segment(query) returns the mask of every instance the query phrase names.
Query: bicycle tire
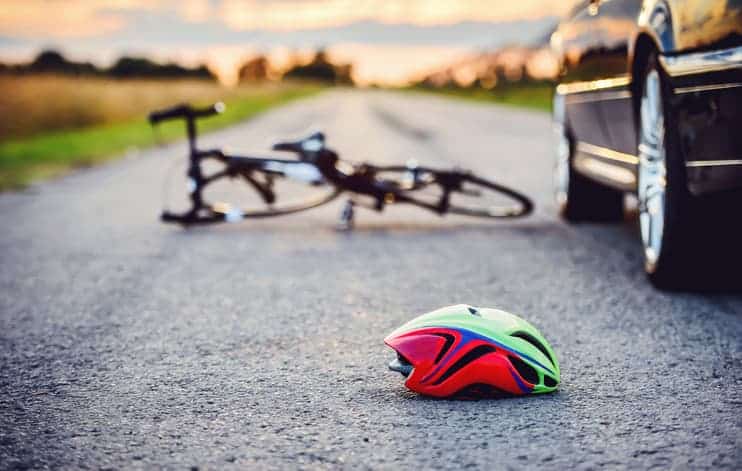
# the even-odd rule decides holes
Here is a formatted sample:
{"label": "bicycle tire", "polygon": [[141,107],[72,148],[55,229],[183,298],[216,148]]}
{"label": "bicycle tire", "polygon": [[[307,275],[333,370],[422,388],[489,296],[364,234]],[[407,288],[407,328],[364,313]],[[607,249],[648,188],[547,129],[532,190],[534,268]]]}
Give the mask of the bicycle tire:
{"label": "bicycle tire", "polygon": [[[441,176],[454,175],[464,184],[476,187],[480,187],[501,196],[510,201],[510,205],[500,205],[488,207],[480,207],[456,204],[449,204],[442,212],[472,217],[498,219],[515,218],[523,217],[532,213],[534,205],[531,199],[525,195],[513,189],[466,172],[453,171],[449,172],[422,167],[418,167],[416,171],[423,176],[428,175],[427,179],[423,178],[420,185],[410,187],[405,179],[397,180],[381,180],[390,183],[397,183],[395,190],[400,192],[404,195],[407,202],[433,210],[433,205],[413,198],[414,193],[432,185],[440,185],[439,181]],[[388,172],[410,174],[411,168],[404,166],[389,166],[385,167],[374,167],[374,171],[378,174]],[[459,190],[453,189],[451,194],[461,193]]]}
{"label": "bicycle tire", "polygon": [[267,209],[263,211],[254,211],[228,207],[220,203],[206,204],[197,211],[185,213],[175,213],[167,211],[163,211],[161,218],[164,222],[174,222],[185,226],[192,225],[200,225],[230,222],[237,222],[246,219],[257,219],[288,215],[316,208],[330,202],[339,196],[343,192],[337,189],[331,193],[293,206],[288,206],[278,209]]}
{"label": "bicycle tire", "polygon": [[[264,218],[287,215],[313,209],[328,203],[337,198],[343,191],[334,187],[332,191],[324,195],[320,195],[313,198],[307,198],[307,201],[297,202],[296,204],[274,209],[269,208],[263,211],[247,210],[241,210],[245,219],[256,218]],[[217,213],[225,213],[218,208],[215,208],[216,204],[211,204],[212,210]]]}
{"label": "bicycle tire", "polygon": [[[280,196],[275,201],[263,200],[260,196],[260,191],[252,177],[262,171],[254,171],[246,176],[237,173],[235,177],[222,176],[207,183],[202,188],[201,205],[178,211],[164,210],[160,218],[165,222],[177,223],[185,226],[213,224],[227,222],[237,222],[242,220],[274,217],[292,214],[316,208],[335,200],[343,191],[333,185],[327,183],[311,184],[304,184],[283,176],[274,181],[290,181],[307,189],[312,188],[317,189],[309,194],[286,200]],[[212,193],[215,189],[219,191],[219,185],[227,184],[231,192],[224,194]],[[238,202],[244,195],[253,201],[248,206]]]}

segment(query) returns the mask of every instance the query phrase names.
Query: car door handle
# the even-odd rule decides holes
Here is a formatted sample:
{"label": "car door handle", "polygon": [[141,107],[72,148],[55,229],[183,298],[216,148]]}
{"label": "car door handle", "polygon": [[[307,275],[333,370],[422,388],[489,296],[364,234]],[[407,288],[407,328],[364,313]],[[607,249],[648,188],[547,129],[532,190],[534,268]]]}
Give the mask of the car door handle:
{"label": "car door handle", "polygon": [[596,16],[599,12],[601,0],[590,0],[588,7],[588,14],[591,16]]}

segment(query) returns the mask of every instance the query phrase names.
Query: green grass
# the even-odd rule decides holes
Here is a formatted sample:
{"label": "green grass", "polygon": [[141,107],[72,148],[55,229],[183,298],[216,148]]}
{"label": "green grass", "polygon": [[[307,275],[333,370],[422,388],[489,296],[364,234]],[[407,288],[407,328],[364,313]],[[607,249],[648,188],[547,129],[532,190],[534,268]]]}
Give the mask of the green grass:
{"label": "green grass", "polygon": [[[184,135],[183,121],[162,123],[157,134],[153,133],[144,116],[148,110],[143,110],[142,118],[111,124],[105,124],[79,129],[51,132],[18,139],[0,142],[0,191],[21,188],[34,181],[64,173],[74,168],[89,166],[115,158],[130,149],[150,147],[160,141],[171,141]],[[223,114],[199,122],[199,130],[206,131],[218,129],[254,116],[272,107],[318,93],[324,88],[316,85],[307,85],[276,89],[260,94],[227,100],[227,109]]]}
{"label": "green grass", "polygon": [[550,112],[552,106],[553,86],[544,82],[525,85],[509,85],[489,90],[477,87],[467,88],[454,88],[450,87],[435,89],[429,88],[415,87],[408,89],[415,92],[430,93],[455,98],[486,103],[494,103]]}

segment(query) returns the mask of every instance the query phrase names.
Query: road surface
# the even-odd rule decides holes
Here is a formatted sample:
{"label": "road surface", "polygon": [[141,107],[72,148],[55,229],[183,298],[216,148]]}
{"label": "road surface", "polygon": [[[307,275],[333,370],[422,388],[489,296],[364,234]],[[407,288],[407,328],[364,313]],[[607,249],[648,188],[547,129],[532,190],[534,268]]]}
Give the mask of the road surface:
{"label": "road surface", "polygon": [[[641,271],[636,224],[568,226],[559,220],[550,194],[551,141],[547,114],[405,94],[338,91],[273,111],[247,123],[209,136],[206,143],[262,152],[272,136],[295,135],[312,124],[326,130],[331,144],[347,157],[391,164],[415,158],[424,164],[465,166],[527,191],[536,200],[537,212],[528,219],[481,224],[458,218],[442,218],[414,209],[393,208],[381,215],[358,209],[357,231],[348,235],[334,231],[342,200],[313,211],[279,219],[185,230],[157,222],[163,176],[180,144],[150,151],[0,197],[0,468],[282,468],[551,468],[742,468],[742,295],[668,294],[652,290]],[[455,303],[501,308],[524,316],[546,334],[561,361],[563,383],[558,393],[539,397],[464,402],[426,399],[405,390],[401,376],[385,368],[393,354],[381,341],[392,329],[419,313]]]}

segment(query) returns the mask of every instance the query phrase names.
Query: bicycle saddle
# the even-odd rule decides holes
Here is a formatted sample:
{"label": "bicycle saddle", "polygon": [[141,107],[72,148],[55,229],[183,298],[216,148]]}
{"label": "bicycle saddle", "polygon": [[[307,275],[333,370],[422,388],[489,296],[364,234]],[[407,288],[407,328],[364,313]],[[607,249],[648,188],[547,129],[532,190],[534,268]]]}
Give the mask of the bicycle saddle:
{"label": "bicycle saddle", "polygon": [[286,151],[300,154],[315,153],[325,149],[325,135],[321,132],[316,132],[302,139],[295,141],[280,142],[273,145],[273,150],[278,151]]}

